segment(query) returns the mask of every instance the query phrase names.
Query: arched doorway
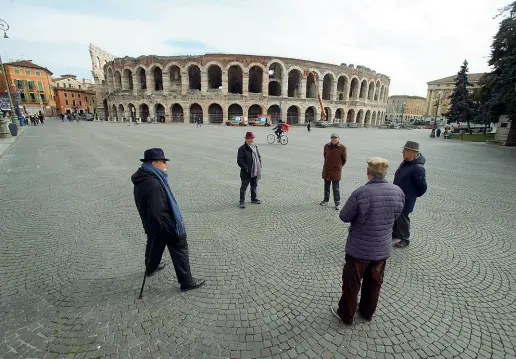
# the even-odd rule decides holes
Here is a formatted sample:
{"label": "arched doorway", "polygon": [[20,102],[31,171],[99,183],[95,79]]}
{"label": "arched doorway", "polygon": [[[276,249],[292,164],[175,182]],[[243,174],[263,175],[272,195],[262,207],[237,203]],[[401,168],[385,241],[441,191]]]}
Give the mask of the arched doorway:
{"label": "arched doorway", "polygon": [[359,83],[357,78],[353,78],[351,82],[349,94],[348,98],[351,100],[355,100],[358,98],[359,90]]}
{"label": "arched doorway", "polygon": [[353,109],[349,109],[347,114],[346,123],[354,123],[355,115],[355,111]]}
{"label": "arched doorway", "polygon": [[263,71],[261,67],[257,66],[254,66],[250,68],[249,73],[249,81],[248,92],[251,93],[262,93]]}
{"label": "arched doorway", "polygon": [[116,105],[113,104],[112,107],[112,115],[116,121],[118,119],[118,115]]}
{"label": "arched doorway", "polygon": [[121,73],[119,71],[115,71],[114,75],[115,83],[114,82],[115,90],[117,91],[122,90],[122,80]]}
{"label": "arched doorway", "polygon": [[326,115],[326,120],[330,122],[334,122],[333,121],[332,111],[331,108],[327,107],[323,108],[325,109]]}
{"label": "arched doorway", "polygon": [[131,121],[135,121],[136,117],[136,110],[133,104],[131,103],[129,103],[128,106],[128,114],[131,120]]}
{"label": "arched doorway", "polygon": [[189,84],[189,90],[201,90],[201,72],[198,66],[196,65],[191,65],[188,70]]}
{"label": "arched doorway", "polygon": [[276,123],[280,121],[281,119],[281,111],[279,106],[277,105],[272,105],[268,108],[267,113],[271,119],[272,124],[273,123]]}
{"label": "arched doorway", "polygon": [[296,98],[300,98],[301,96],[301,80],[302,76],[300,71],[296,69],[289,71],[288,84],[288,97]]}
{"label": "arched doorway", "polygon": [[269,96],[281,96],[281,84],[283,80],[283,68],[280,63],[275,62],[270,65],[268,70],[269,78],[268,88],[269,92]]}
{"label": "arched doorway", "polygon": [[243,72],[241,67],[237,65],[232,65],[228,70],[228,93],[241,94],[242,94],[243,84]]}
{"label": "arched doorway", "polygon": [[237,104],[233,104],[229,106],[228,111],[228,115],[229,119],[230,119],[236,116],[243,116],[243,110],[241,106]]}
{"label": "arched doorway", "polygon": [[125,120],[126,115],[124,109],[124,107],[121,103],[118,107],[118,112],[120,119]]}
{"label": "arched doorway", "polygon": [[132,71],[129,69],[125,69],[123,72],[123,78],[126,80],[121,83],[126,86],[124,86],[123,90],[133,90],[133,80]]}
{"label": "arched doorway", "polygon": [[165,123],[166,115],[165,111],[165,107],[161,104],[160,105],[159,103],[155,105],[155,115],[159,123]]}
{"label": "arched doorway", "polygon": [[144,103],[139,106],[139,116],[142,122],[147,122],[149,119],[150,121],[149,114],[149,109],[148,105]]}
{"label": "arched doorway", "polygon": [[261,106],[255,104],[251,106],[250,106],[248,110],[248,120],[256,119],[258,116],[258,115],[262,114],[262,110]]}
{"label": "arched doorway", "polygon": [[293,105],[294,106],[290,106],[287,110],[287,123],[292,125],[300,123],[299,122],[299,109],[298,107]]}
{"label": "arched doorway", "polygon": [[210,105],[208,109],[209,121],[211,123],[215,123],[220,124],[224,122],[223,114],[223,110],[221,106],[215,103]]}
{"label": "arched doorway", "polygon": [[219,89],[222,85],[222,72],[221,68],[217,65],[214,64],[208,67],[208,88],[211,89]]}
{"label": "arched doorway", "polygon": [[170,91],[175,91],[173,92],[181,91],[182,84],[181,81],[181,71],[178,66],[174,65],[169,68],[170,84]]}
{"label": "arched doorway", "polygon": [[314,73],[310,72],[307,77],[306,92],[306,98],[315,98],[317,97],[317,93],[315,83],[316,79],[313,74]]}
{"label": "arched doorway", "polygon": [[190,123],[196,123],[199,118],[203,123],[203,110],[201,106],[199,104],[195,103],[190,106]]}
{"label": "arched doorway", "polygon": [[315,121],[316,115],[316,111],[314,107],[313,106],[308,108],[307,108],[305,112],[305,123]]}
{"label": "arched doorway", "polygon": [[342,120],[343,112],[341,108],[340,108],[336,110],[335,115],[335,119],[339,120],[338,121],[338,122],[342,122]]}
{"label": "arched doorway", "polygon": [[137,73],[139,81],[139,90],[140,88],[142,90],[147,89],[146,77],[146,73],[145,69],[141,68],[140,67],[137,71]]}
{"label": "arched doorway", "polygon": [[365,115],[365,118],[364,125],[367,127],[371,125],[371,113],[368,109]]}
{"label": "arched doorway", "polygon": [[103,106],[105,118],[103,119],[106,121],[108,121],[109,117],[109,110],[108,106],[107,101],[105,98],[103,101]]}
{"label": "arched doorway", "polygon": [[363,80],[360,87],[360,93],[359,98],[365,100],[367,96],[367,89],[368,85],[367,80]]}
{"label": "arched doorway", "polygon": [[160,67],[156,66],[153,71],[154,83],[154,90],[157,91],[163,91],[163,82],[162,71]]}
{"label": "arched doorway", "polygon": [[330,74],[326,74],[323,79],[323,85],[322,98],[325,100],[331,100],[332,98],[333,84],[334,80],[332,75]]}
{"label": "arched doorway", "polygon": [[184,112],[182,106],[178,104],[174,104],[171,109],[172,117],[172,122],[183,123],[184,121]]}
{"label": "arched doorway", "polygon": [[375,112],[373,112],[372,115],[372,123],[375,127],[377,123],[376,122],[377,113]]}
{"label": "arched doorway", "polygon": [[338,80],[337,86],[338,98],[339,101],[343,101],[346,99],[346,95],[348,84],[348,79],[344,76],[340,76]]}
{"label": "arched doorway", "polygon": [[362,125],[363,127],[364,114],[363,110],[359,110],[357,114],[356,123],[358,123]]}

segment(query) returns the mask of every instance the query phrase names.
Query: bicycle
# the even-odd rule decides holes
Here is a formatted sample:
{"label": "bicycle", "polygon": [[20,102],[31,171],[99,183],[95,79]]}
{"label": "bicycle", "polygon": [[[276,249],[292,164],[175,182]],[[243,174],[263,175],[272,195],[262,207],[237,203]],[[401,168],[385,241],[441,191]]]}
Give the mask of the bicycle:
{"label": "bicycle", "polygon": [[281,134],[279,138],[276,137],[278,136],[274,133],[270,133],[267,137],[267,142],[270,144],[274,144],[276,141],[282,144],[282,145],[286,145],[288,142],[288,136],[284,133]]}

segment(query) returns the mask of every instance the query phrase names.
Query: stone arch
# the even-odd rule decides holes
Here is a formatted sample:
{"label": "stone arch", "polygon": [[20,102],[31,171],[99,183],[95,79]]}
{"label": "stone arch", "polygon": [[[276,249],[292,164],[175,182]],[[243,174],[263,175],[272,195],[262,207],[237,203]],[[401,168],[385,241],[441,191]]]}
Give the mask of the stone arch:
{"label": "stone arch", "polygon": [[[330,107],[325,107],[324,110],[325,108],[326,116],[326,120],[330,122],[334,122],[331,120],[333,120],[332,111]],[[322,121],[322,118],[321,119]]]}
{"label": "stone arch", "polygon": [[271,122],[276,123],[274,122],[279,122],[281,119],[281,110],[279,106],[280,105],[275,104],[273,105],[272,105],[268,108],[267,113],[271,119]]}
{"label": "stone arch", "polygon": [[116,70],[114,73],[114,87],[115,91],[119,91],[122,90],[122,77],[120,71]]}
{"label": "stone arch", "polygon": [[236,103],[232,103],[228,108],[228,116],[231,120],[232,117],[239,116],[243,116],[243,110],[241,105]]}
{"label": "stone arch", "polygon": [[149,119],[150,121],[150,113],[148,105],[145,103],[141,103],[139,106],[139,111],[138,113],[140,118],[142,122],[147,122]]}
{"label": "stone arch", "polygon": [[306,91],[305,96],[308,100],[308,98],[317,98],[317,93],[315,83],[317,80],[314,76],[312,72],[311,72],[307,74]]}
{"label": "stone arch", "polygon": [[117,114],[118,112],[118,116],[122,119],[123,119],[127,116],[126,115],[123,104],[119,104]]}
{"label": "stone arch", "polygon": [[152,77],[154,84],[153,90],[156,91],[163,91],[163,72],[161,66],[157,65],[153,65],[150,69],[151,72],[153,76]]}
{"label": "stone arch", "polygon": [[384,87],[385,86],[381,85],[379,98],[379,102],[383,102],[384,92]]}
{"label": "stone arch", "polygon": [[305,116],[305,122],[309,122],[314,121],[316,120],[317,112],[316,108],[313,106],[311,106],[306,109],[304,114]]}
{"label": "stone arch", "polygon": [[118,119],[119,116],[118,115],[117,108],[115,104],[112,105],[112,111],[111,109],[112,115],[115,119]]}
{"label": "stone arch", "polygon": [[283,86],[282,87],[284,77],[286,73],[286,68],[282,61],[278,60],[271,60],[267,66],[269,77],[268,90],[269,88],[269,96],[282,96],[282,92]]}
{"label": "stone arch", "polygon": [[169,63],[165,68],[164,72],[169,74],[170,84],[170,91],[181,91],[182,89],[182,83],[181,68],[179,64],[173,63]]}
{"label": "stone arch", "polygon": [[208,119],[209,123],[215,123],[220,124],[224,122],[224,115],[223,108],[217,103],[212,103],[208,108]]}
{"label": "stone arch", "polygon": [[370,126],[371,124],[371,111],[369,110],[367,110],[365,114],[364,123],[365,126]]}
{"label": "stone arch", "polygon": [[364,112],[361,108],[357,113],[356,121],[354,122],[359,123],[362,125],[363,125],[364,117]]}
{"label": "stone arch", "polygon": [[337,86],[338,101],[345,101],[348,97],[348,93],[349,93],[348,89],[349,85],[349,80],[347,76],[343,74],[341,74],[338,79]]}
{"label": "stone arch", "polygon": [[222,86],[222,67],[217,63],[212,63],[207,67],[208,85],[208,89],[220,89]]}
{"label": "stone arch", "polygon": [[105,118],[106,122],[108,120],[110,115],[109,111],[109,107],[106,99],[104,99],[103,102],[103,106]]}
{"label": "stone arch", "polygon": [[172,122],[184,123],[184,112],[183,107],[179,104],[177,103],[171,106],[171,111],[172,117],[171,122]]}
{"label": "stone arch", "polygon": [[255,65],[254,65],[249,68],[248,73],[249,82],[248,85],[248,92],[251,93],[262,93],[263,91],[263,86],[262,88],[263,80],[263,66]]}
{"label": "stone arch", "polygon": [[290,124],[294,125],[299,123],[299,120],[300,110],[298,106],[292,105],[287,110],[287,123]]}
{"label": "stone arch", "polygon": [[323,77],[323,83],[322,96],[323,100],[332,100],[333,95],[333,87],[335,79],[335,75],[331,72],[327,72]]}
{"label": "stone arch", "polygon": [[137,87],[139,90],[143,90],[147,89],[146,71],[144,67],[143,66],[139,66],[136,70],[137,78]]}
{"label": "stone arch", "polygon": [[127,107],[128,114],[132,121],[136,121],[135,120],[137,116],[136,109],[134,105],[135,104],[129,103]]}
{"label": "stone arch", "polygon": [[295,98],[301,98],[301,88],[302,84],[303,72],[300,68],[294,67],[296,68],[290,68],[288,74],[288,91],[287,93],[288,97]]}
{"label": "stone arch", "polygon": [[379,99],[380,86],[381,86],[380,80],[377,80],[375,87],[375,90],[374,101],[378,101]]}
{"label": "stone arch", "polygon": [[243,93],[243,72],[244,66],[237,62],[233,62],[235,63],[230,63],[227,67],[228,93],[241,94]]}
{"label": "stone arch", "polygon": [[109,92],[113,92],[114,90],[114,76],[113,71],[111,67],[109,67],[107,71],[107,78],[108,88]]}
{"label": "stone arch", "polygon": [[340,121],[341,122],[342,122],[343,116],[343,110],[342,108],[338,108],[335,113],[335,119],[339,119]]}
{"label": "stone arch", "polygon": [[202,106],[197,103],[194,103],[190,105],[190,123],[196,123],[199,118],[203,123],[203,110]]}
{"label": "stone arch", "polygon": [[376,111],[373,111],[372,114],[372,124],[376,126],[376,115],[377,117]]}
{"label": "stone arch", "polygon": [[129,68],[125,68],[123,71],[123,80],[122,82],[123,86],[123,90],[132,90],[134,89],[133,80],[133,74],[131,69]]}
{"label": "stone arch", "polygon": [[163,105],[160,103],[156,103],[154,109],[154,113],[157,120],[157,122],[164,123],[166,122],[166,111],[164,105]]}
{"label": "stone arch", "polygon": [[374,81],[372,81],[369,83],[368,94],[367,99],[369,100],[373,100],[374,98],[375,86]]}
{"label": "stone arch", "polygon": [[191,63],[188,67],[187,70],[188,76],[189,90],[196,90],[201,91],[201,74],[200,67],[196,64]]}
{"label": "stone arch", "polygon": [[261,115],[263,111],[261,106],[257,104],[253,104],[253,105],[249,107],[248,112],[248,120],[256,119],[259,116],[257,115]]}
{"label": "stone arch", "polygon": [[347,113],[346,119],[346,123],[354,123],[355,121],[355,110],[353,109],[349,109]]}
{"label": "stone arch", "polygon": [[363,79],[360,86],[359,98],[363,100],[365,100],[367,97],[367,90],[368,84],[366,79]]}
{"label": "stone arch", "polygon": [[351,81],[349,94],[348,98],[354,100],[358,99],[359,93],[359,83],[358,78],[354,77],[353,77]]}

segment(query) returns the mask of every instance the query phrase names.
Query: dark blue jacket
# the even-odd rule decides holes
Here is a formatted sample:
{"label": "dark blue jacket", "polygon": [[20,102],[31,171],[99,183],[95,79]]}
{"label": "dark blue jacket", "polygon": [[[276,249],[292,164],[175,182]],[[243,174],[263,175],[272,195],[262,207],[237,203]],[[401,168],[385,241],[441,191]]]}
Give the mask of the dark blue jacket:
{"label": "dark blue jacket", "polygon": [[392,245],[392,230],[395,219],[402,213],[404,205],[404,195],[401,189],[384,179],[372,179],[366,184],[360,187],[352,193],[340,213],[340,219],[345,222],[349,222],[350,224],[346,247],[346,254],[354,258],[361,260],[383,260],[387,258],[391,255]]}
{"label": "dark blue jacket", "polygon": [[421,153],[413,161],[403,161],[395,173],[395,177],[393,183],[401,188],[405,195],[405,206],[403,210],[403,214],[409,214],[413,211],[417,197],[424,195],[427,189],[426,172],[424,166],[426,159]]}

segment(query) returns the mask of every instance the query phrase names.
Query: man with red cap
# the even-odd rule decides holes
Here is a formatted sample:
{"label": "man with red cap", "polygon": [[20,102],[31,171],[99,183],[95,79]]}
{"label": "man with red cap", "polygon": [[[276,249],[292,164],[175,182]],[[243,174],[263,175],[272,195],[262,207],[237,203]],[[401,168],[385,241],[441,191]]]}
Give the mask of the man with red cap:
{"label": "man with red cap", "polygon": [[248,186],[251,185],[251,203],[256,204],[260,204],[261,202],[257,196],[257,189],[258,181],[261,177],[261,157],[257,147],[254,143],[254,134],[251,132],[247,132],[245,138],[245,142],[238,150],[237,163],[240,168],[241,187],[240,190],[240,208],[245,208],[245,194]]}

